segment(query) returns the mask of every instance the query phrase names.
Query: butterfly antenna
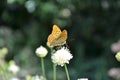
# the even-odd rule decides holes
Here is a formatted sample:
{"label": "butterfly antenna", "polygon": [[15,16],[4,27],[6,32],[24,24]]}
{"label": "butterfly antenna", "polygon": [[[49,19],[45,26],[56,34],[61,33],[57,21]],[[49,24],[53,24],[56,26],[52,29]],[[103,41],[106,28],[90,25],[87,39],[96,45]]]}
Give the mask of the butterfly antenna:
{"label": "butterfly antenna", "polygon": [[65,46],[68,48],[70,47],[68,46],[66,42]]}

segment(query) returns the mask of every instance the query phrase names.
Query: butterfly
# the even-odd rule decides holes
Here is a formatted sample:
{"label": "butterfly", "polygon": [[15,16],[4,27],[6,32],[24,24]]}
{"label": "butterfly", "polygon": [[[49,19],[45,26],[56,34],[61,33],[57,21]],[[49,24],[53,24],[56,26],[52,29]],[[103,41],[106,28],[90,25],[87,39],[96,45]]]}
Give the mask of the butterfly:
{"label": "butterfly", "polygon": [[48,36],[47,43],[47,44],[49,47],[60,46],[66,44],[67,36],[67,30],[64,29],[62,32],[59,27],[57,25],[53,25],[52,33]]}

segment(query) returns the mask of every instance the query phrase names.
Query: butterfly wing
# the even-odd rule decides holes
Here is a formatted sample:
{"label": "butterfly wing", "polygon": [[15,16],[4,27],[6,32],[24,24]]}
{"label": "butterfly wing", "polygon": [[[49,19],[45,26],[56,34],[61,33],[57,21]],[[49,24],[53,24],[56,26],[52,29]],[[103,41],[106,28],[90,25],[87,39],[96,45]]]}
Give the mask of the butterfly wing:
{"label": "butterfly wing", "polygon": [[47,44],[49,45],[53,44],[51,43],[60,36],[61,32],[60,28],[56,25],[53,25],[52,33],[48,36],[48,39]]}
{"label": "butterfly wing", "polygon": [[63,30],[61,34],[62,35],[60,35],[62,40],[65,41],[67,40],[67,30]]}
{"label": "butterfly wing", "polygon": [[67,37],[67,30],[63,30],[61,34],[60,34],[58,38],[54,39],[51,43],[51,45],[57,46],[62,45],[64,45],[66,43]]}
{"label": "butterfly wing", "polygon": [[57,25],[53,25],[53,29],[51,34],[56,38],[57,37],[61,34],[61,30],[60,29]]}

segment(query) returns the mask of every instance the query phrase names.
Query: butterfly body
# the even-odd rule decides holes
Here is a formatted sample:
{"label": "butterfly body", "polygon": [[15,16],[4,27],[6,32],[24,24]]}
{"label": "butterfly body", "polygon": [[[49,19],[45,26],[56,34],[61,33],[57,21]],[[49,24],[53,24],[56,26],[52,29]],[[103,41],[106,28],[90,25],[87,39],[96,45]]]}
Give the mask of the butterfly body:
{"label": "butterfly body", "polygon": [[56,25],[54,25],[53,28],[52,33],[48,36],[47,45],[52,47],[57,46],[63,45],[66,44],[67,36],[67,30],[65,30],[61,31],[59,27]]}

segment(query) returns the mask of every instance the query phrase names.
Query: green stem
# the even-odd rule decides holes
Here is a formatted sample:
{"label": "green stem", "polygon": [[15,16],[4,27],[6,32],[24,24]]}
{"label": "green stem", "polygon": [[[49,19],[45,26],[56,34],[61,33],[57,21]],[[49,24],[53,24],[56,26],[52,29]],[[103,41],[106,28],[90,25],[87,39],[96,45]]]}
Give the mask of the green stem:
{"label": "green stem", "polygon": [[52,80],[56,80],[56,64],[53,64],[53,77],[54,79]]}
{"label": "green stem", "polygon": [[[56,64],[53,63],[53,80],[56,80]],[[53,54],[53,48],[50,48],[51,52],[51,57]]]}
{"label": "green stem", "polygon": [[0,73],[2,76],[2,80],[8,80],[5,69],[1,66],[0,67],[1,70]]}
{"label": "green stem", "polygon": [[41,62],[42,72],[43,76],[46,78],[44,65],[44,60],[45,59],[41,58]]}
{"label": "green stem", "polygon": [[51,57],[53,53],[53,48],[50,48],[51,53]]}
{"label": "green stem", "polygon": [[67,80],[71,80],[70,79],[68,71],[66,64],[64,65],[67,77]]}

